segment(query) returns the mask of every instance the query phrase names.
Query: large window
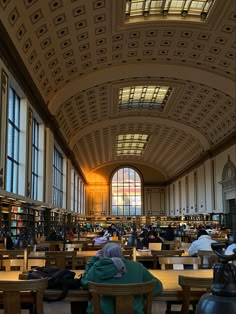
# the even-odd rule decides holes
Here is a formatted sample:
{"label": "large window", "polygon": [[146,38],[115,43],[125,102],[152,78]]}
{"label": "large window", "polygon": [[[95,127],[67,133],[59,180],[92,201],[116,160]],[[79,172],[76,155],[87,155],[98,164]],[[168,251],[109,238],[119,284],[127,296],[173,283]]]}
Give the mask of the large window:
{"label": "large window", "polygon": [[145,134],[121,134],[123,135],[118,135],[116,139],[116,152],[117,156],[128,155],[133,155],[142,156],[144,153],[147,143],[149,139],[149,136]]}
{"label": "large window", "polygon": [[71,171],[71,210],[80,214],[85,214],[85,193],[84,184],[80,177],[79,176],[75,171],[73,168]]}
{"label": "large window", "polygon": [[39,124],[35,118],[33,118],[32,125],[32,159],[31,186],[31,197],[36,200],[38,199],[38,193],[39,173]]}
{"label": "large window", "polygon": [[215,0],[126,0],[126,19],[129,20],[133,17],[142,16],[146,18],[153,16],[162,16],[166,17],[175,15],[184,18],[190,16],[199,16],[203,20],[205,20]]}
{"label": "large window", "polygon": [[77,187],[76,173],[73,168],[71,171],[71,210],[75,212],[77,211],[76,203],[77,195],[76,191]]}
{"label": "large window", "polygon": [[112,196],[112,215],[119,216],[123,215],[126,216],[141,215],[142,209],[142,185],[140,176],[133,168],[124,167],[116,171],[112,178],[111,184]]}
{"label": "large window", "polygon": [[53,197],[52,202],[53,204],[58,206],[59,207],[63,207],[63,157],[62,155],[56,147],[54,147],[53,162]]}
{"label": "large window", "polygon": [[7,137],[8,135],[7,144],[7,169],[6,190],[10,192],[18,193],[18,187],[19,165],[19,150],[20,128],[20,98],[16,93],[14,89],[10,88],[9,95],[8,118],[8,132]]}
{"label": "large window", "polygon": [[123,87],[119,89],[119,110],[126,109],[130,110],[133,109],[158,109],[162,111],[171,93],[172,88],[168,86],[157,86],[155,85],[147,86],[135,86]]}
{"label": "large window", "polygon": [[78,187],[78,205],[79,213],[81,214],[85,214],[85,189],[84,182],[80,179],[82,178],[79,178]]}

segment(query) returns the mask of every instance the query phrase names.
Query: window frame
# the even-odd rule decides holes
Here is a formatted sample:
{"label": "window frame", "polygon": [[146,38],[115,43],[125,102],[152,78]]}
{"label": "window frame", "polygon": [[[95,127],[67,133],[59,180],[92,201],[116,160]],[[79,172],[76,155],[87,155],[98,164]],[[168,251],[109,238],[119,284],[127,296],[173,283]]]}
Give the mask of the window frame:
{"label": "window frame", "polygon": [[[21,101],[20,97],[17,93],[14,88],[10,86],[9,91],[8,101],[7,126],[7,154],[6,177],[6,190],[9,192],[18,193],[19,184],[18,180],[19,178],[20,156],[19,152],[20,140],[20,127]],[[10,129],[12,129],[12,138],[10,142]],[[12,112],[10,112],[10,108],[12,105]],[[12,117],[9,117],[11,113]],[[9,170],[10,172],[10,178],[9,175]]]}
{"label": "window frame", "polygon": [[32,199],[36,200],[38,199],[39,185],[39,179],[40,173],[39,169],[40,149],[40,124],[35,117],[33,117],[32,121],[32,125],[31,152],[32,155],[31,160],[31,195]]}
{"label": "window frame", "polygon": [[64,167],[63,168],[64,157],[58,148],[54,144],[53,153],[53,162],[52,166],[53,170],[52,191],[52,204],[57,206],[61,208],[63,208],[63,194],[64,196],[63,181],[64,175],[63,171]]}

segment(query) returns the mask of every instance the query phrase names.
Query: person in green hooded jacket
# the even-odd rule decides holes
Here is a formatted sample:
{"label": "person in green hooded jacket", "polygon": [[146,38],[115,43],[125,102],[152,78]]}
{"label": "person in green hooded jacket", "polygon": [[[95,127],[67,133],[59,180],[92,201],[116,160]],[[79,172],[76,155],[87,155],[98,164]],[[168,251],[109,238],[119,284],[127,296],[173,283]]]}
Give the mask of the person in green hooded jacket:
{"label": "person in green hooded jacket", "polygon": [[[161,281],[155,277],[140,263],[123,258],[122,250],[119,244],[113,243],[107,243],[97,254],[88,261],[86,267],[85,272],[82,278],[82,286],[86,289],[88,289],[88,281],[92,281],[97,283],[112,284],[131,284],[145,282],[152,280],[154,281],[154,286],[153,295],[159,294],[163,291],[163,287]],[[114,305],[112,297],[107,297],[103,296],[101,303],[102,314],[114,314]],[[135,297],[133,314],[144,314],[143,305],[143,300],[142,296]],[[93,314],[93,306],[92,301],[88,303],[87,314]]]}

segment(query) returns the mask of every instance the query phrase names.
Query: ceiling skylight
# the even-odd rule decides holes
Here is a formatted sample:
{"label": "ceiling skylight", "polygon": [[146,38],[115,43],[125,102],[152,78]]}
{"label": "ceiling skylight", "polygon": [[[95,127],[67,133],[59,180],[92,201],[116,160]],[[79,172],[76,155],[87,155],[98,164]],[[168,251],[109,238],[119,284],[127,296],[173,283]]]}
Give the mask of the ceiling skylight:
{"label": "ceiling skylight", "polygon": [[204,20],[207,16],[212,5],[215,0],[159,0],[161,1],[155,0],[126,0],[126,19],[141,16],[148,17],[156,15],[167,16],[174,15],[178,15],[179,17],[194,16],[199,16],[201,20]]}
{"label": "ceiling skylight", "polygon": [[145,108],[152,109],[152,108],[156,109],[163,109],[164,105],[166,102],[171,91],[171,88],[167,86],[133,86],[127,87],[120,88],[119,93],[119,109],[130,109],[137,108],[141,109]]}
{"label": "ceiling skylight", "polygon": [[148,135],[142,134],[122,134],[124,135],[119,135],[117,136],[116,145],[116,150],[117,156],[130,155],[142,156],[146,147],[149,137]]}

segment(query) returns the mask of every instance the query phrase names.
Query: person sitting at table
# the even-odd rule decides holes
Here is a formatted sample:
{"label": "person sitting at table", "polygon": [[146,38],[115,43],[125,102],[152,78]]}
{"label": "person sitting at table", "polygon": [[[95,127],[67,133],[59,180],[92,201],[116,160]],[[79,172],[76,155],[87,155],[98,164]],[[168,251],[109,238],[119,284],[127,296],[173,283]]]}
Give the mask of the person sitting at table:
{"label": "person sitting at table", "polygon": [[231,255],[236,254],[236,243],[230,243],[232,244],[228,245],[224,253],[226,255]]}
{"label": "person sitting at table", "polygon": [[149,231],[144,237],[141,242],[142,247],[145,248],[149,248],[149,243],[163,243],[163,241],[158,235],[156,231]]}
{"label": "person sitting at table", "polygon": [[52,230],[46,238],[46,241],[61,241],[63,240],[61,236],[57,234],[55,230]]}
{"label": "person sitting at table", "polygon": [[164,239],[168,241],[173,241],[175,239],[175,235],[174,228],[170,225],[172,224],[169,224],[165,231],[164,235]]}
{"label": "person sitting at table", "polygon": [[[152,275],[141,263],[127,259],[123,258],[121,246],[115,243],[107,243],[103,248],[96,253],[96,256],[93,256],[87,263],[84,275],[83,275],[81,281],[82,285],[86,290],[88,287],[88,281],[92,281],[97,283],[112,284],[131,284],[145,282],[152,280],[154,280],[154,286],[153,295],[159,294],[163,291],[163,287],[161,281],[157,278]],[[113,303],[113,299],[108,297],[108,298],[102,300],[101,306],[103,314],[114,314]],[[138,314],[143,314],[143,302],[142,298],[137,296],[134,303],[134,309],[133,313]],[[89,302],[87,313],[93,313],[93,307],[92,302]]]}
{"label": "person sitting at table", "polygon": [[193,241],[191,245],[188,250],[188,254],[191,256],[197,256],[198,251],[201,250],[212,251],[211,244],[216,242],[216,241],[212,239],[209,235],[206,230],[202,229],[200,231],[199,229],[197,236],[197,240]]}
{"label": "person sitting at table", "polygon": [[119,232],[118,229],[115,224],[111,224],[111,225],[108,229],[109,234],[110,232],[111,237],[117,236],[118,237],[119,236]]}

